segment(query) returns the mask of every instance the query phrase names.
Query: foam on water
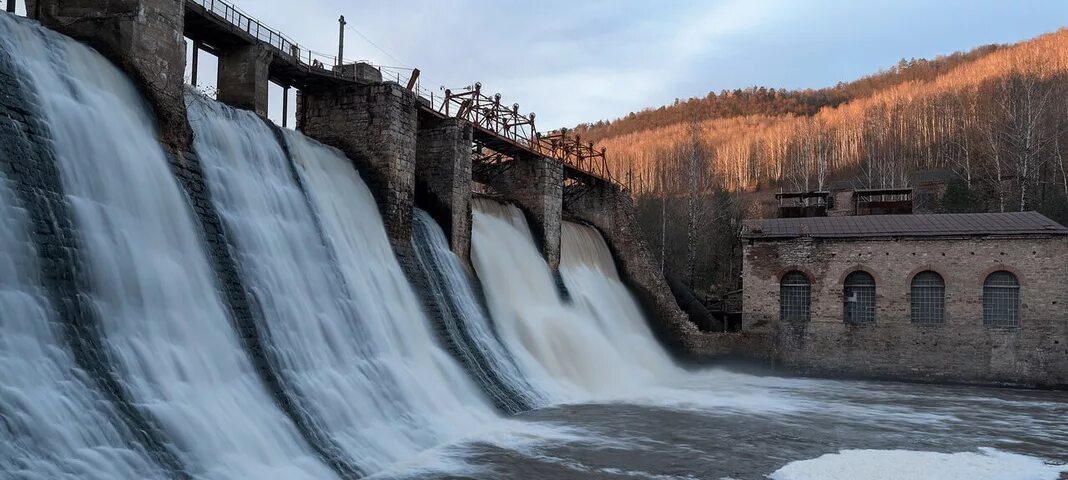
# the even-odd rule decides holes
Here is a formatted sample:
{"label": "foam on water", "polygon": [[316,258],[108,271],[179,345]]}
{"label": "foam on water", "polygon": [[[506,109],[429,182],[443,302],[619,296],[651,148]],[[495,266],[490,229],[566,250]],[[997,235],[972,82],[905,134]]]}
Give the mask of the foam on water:
{"label": "foam on water", "polygon": [[894,480],[937,478],[941,480],[1057,480],[1061,473],[1068,472],[1068,465],[1051,465],[1038,458],[983,447],[977,452],[945,453],[899,450],[844,450],[837,453],[827,454],[815,459],[793,462],[769,475],[772,480]]}

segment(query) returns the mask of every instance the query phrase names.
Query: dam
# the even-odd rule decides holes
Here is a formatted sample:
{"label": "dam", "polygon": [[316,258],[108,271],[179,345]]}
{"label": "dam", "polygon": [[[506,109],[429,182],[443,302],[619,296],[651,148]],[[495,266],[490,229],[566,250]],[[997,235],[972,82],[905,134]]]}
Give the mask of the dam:
{"label": "dam", "polygon": [[[702,362],[732,353],[761,352],[761,338],[719,337],[698,331],[675,303],[639,232],[629,193],[584,160],[552,152],[462,118],[438,116],[413,91],[395,82],[343,80],[302,67],[235,42],[234,65],[251,82],[213,100],[182,84],[185,24],[192,17],[205,30],[203,2],[133,0],[96,12],[89,1],[29,2],[30,19],[0,13],[0,479],[696,478],[793,478],[790,473],[830,454],[867,464],[919,457],[974,479],[1016,471],[1054,480],[1068,468],[1068,406],[1063,392],[788,378],[732,371]],[[265,121],[255,93],[272,68],[277,76],[303,81],[295,131]],[[508,158],[474,158],[476,142]]]}

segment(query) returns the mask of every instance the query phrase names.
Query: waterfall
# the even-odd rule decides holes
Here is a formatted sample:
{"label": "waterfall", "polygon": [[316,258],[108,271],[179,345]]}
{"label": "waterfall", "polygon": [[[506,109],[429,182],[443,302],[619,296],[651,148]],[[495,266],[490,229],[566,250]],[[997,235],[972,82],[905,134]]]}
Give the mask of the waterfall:
{"label": "waterfall", "polygon": [[189,103],[195,141],[216,206],[224,220],[244,279],[262,311],[263,326],[278,358],[278,369],[323,431],[364,471],[376,472],[428,448],[453,440],[497,416],[461,368],[436,344],[428,322],[393,253],[372,195],[347,158],[298,134],[286,131],[284,145],[267,124],[250,112],[235,110],[198,96],[190,96]]}
{"label": "waterfall", "polygon": [[675,365],[665,349],[657,342],[635,298],[620,278],[611,252],[601,233],[592,227],[568,221],[562,223],[560,272],[575,307],[585,313],[584,318],[593,321],[599,331],[618,349],[625,352],[632,374],[637,376],[643,375],[651,382],[655,380],[661,382],[681,374],[681,369]]}
{"label": "waterfall", "polygon": [[487,199],[475,199],[472,239],[472,262],[485,289],[487,301],[501,337],[533,383],[555,395],[557,399],[571,401],[597,396],[619,394],[645,385],[647,380],[640,372],[635,372],[628,352],[613,344],[600,325],[590,319],[587,311],[567,305],[560,297],[551,272],[537,248],[523,214],[517,207]]}
{"label": "waterfall", "polygon": [[70,351],[62,342],[55,315],[41,289],[36,253],[26,229],[28,217],[17,205],[5,181],[0,177],[0,327],[0,415],[5,419],[0,425],[0,472],[26,479],[91,479],[96,480],[166,478],[144,451],[129,442],[131,435],[123,429],[117,415],[92,387],[84,372],[78,369]]}
{"label": "waterfall", "polygon": [[468,274],[458,257],[451,251],[445,233],[427,212],[416,209],[413,225],[413,245],[418,263],[433,302],[437,307],[444,331],[449,343],[463,361],[468,371],[497,404],[511,414],[546,404],[545,395],[530,384],[494,331],[487,314],[483,311]]}
{"label": "waterfall", "polygon": [[333,474],[309,452],[291,424],[265,391],[242,349],[227,317],[188,202],[171,173],[152,126],[154,122],[131,82],[106,60],[88,48],[42,28],[4,16],[0,20],[5,47],[19,52],[17,63],[27,89],[37,92],[41,102],[41,119],[50,129],[61,179],[72,212],[92,290],[85,292],[95,308],[107,353],[138,407],[161,425],[192,476],[203,478],[330,478]]}

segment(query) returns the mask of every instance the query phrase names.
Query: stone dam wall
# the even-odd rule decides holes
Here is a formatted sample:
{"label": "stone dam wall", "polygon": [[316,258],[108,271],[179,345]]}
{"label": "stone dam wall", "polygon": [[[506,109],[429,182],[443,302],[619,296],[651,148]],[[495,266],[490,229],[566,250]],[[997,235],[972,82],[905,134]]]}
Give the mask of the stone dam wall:
{"label": "stone dam wall", "polygon": [[[397,83],[369,81],[344,87],[309,84],[298,92],[296,108],[297,127],[303,134],[345,152],[367,181],[378,204],[397,258],[412,277],[411,233],[413,208],[418,205],[431,213],[444,228],[455,253],[469,263],[472,183],[471,126],[458,119],[421,118],[415,95]],[[259,342],[255,333],[256,304],[241,287],[240,275],[227,252],[227,235],[212,207],[191,143],[182,82],[185,66],[184,15],[183,2],[172,0],[124,0],[102,4],[95,0],[39,0],[28,2],[29,12],[46,26],[91,45],[129,74],[155,111],[162,142],[172,154],[172,168],[191,200],[208,243],[218,277],[244,340],[254,352]],[[681,313],[659,272],[651,267],[650,256],[634,217],[633,206],[626,194],[607,184],[587,186],[601,193],[587,196],[569,213],[598,227],[605,235],[630,285],[641,298],[662,341],[685,359],[711,358],[742,352],[736,341],[723,341],[700,333]],[[549,267],[558,271],[560,252],[560,233],[565,201],[563,164],[551,158],[517,158],[503,173],[484,180],[507,200],[517,204],[526,214]],[[269,76],[270,53],[245,45],[233,45],[220,52],[220,101],[264,115],[266,108],[266,83]],[[263,369],[269,368],[270,358],[263,358]]]}

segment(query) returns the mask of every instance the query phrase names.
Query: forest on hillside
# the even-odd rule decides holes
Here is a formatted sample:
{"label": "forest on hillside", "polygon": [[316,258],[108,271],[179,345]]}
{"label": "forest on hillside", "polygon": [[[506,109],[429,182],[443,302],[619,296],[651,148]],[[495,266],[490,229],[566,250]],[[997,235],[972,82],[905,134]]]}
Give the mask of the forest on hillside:
{"label": "forest on hillside", "polygon": [[907,60],[886,71],[827,89],[796,92],[759,88],[722,92],[636,113],[614,121],[582,125],[575,129],[583,138],[607,147],[612,173],[630,188],[638,203],[645,232],[668,271],[680,277],[698,291],[727,291],[737,284],[737,229],[741,217],[759,214],[746,202],[746,192],[825,190],[834,182],[846,180],[854,188],[909,187],[918,172],[937,170],[949,172],[950,186],[937,207],[944,211],[996,211],[1037,210],[1063,223],[1068,220],[1068,29],[1009,46],[988,46],[931,60]]}

